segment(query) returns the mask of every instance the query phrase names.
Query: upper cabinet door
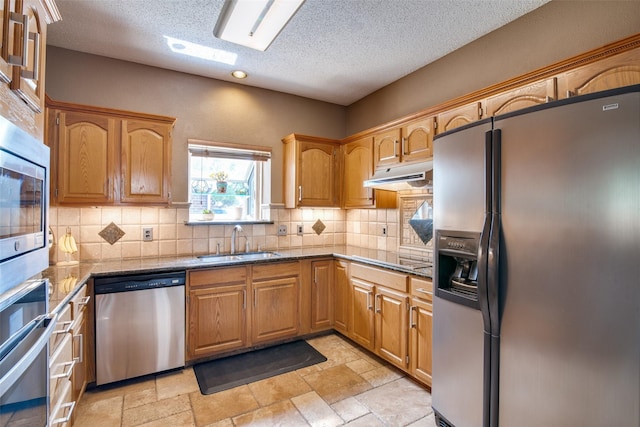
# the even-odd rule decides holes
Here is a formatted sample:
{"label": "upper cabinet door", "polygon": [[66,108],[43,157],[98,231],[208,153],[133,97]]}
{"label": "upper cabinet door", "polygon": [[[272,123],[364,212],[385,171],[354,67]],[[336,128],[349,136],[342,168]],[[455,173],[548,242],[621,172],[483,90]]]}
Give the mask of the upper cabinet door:
{"label": "upper cabinet door", "polygon": [[433,156],[433,119],[429,117],[416,120],[408,123],[402,127],[402,141],[401,148],[402,162],[408,162],[428,159]]}
{"label": "upper cabinet door", "polygon": [[[44,13],[41,3],[36,0],[24,0],[22,7],[22,13],[26,18],[26,30],[21,32],[15,31],[15,44],[22,47],[24,58],[22,67],[14,67],[11,86],[33,111],[39,113],[44,110],[44,63],[46,43],[46,23],[43,18]],[[19,3],[23,0],[17,0]]]}
{"label": "upper cabinet door", "polygon": [[115,120],[95,114],[67,112],[62,111],[57,114],[58,138],[58,158],[57,165],[58,175],[57,202],[63,204],[92,204],[107,204],[113,202],[111,187],[115,184],[109,180],[115,168]]}
{"label": "upper cabinet door", "polygon": [[12,77],[12,63],[19,65],[22,61],[21,52],[16,55],[14,51],[16,47],[15,39],[16,29],[19,30],[27,22],[20,14],[16,13],[16,0],[0,0],[0,6],[2,18],[0,21],[0,33],[1,37],[0,54],[0,82],[7,83],[11,81]]}
{"label": "upper cabinet door", "polygon": [[437,119],[438,126],[437,130],[439,134],[456,128],[476,121],[482,118],[483,112],[481,102],[473,102],[438,114]]}
{"label": "upper cabinet door", "polygon": [[344,154],[344,208],[363,207],[368,207],[373,206],[373,189],[363,186],[363,182],[371,177],[373,171],[372,148],[372,140],[370,136],[347,144],[343,146]]}
{"label": "upper cabinet door", "polygon": [[599,91],[637,84],[640,84],[640,49],[635,49],[583,66],[559,75],[559,95],[568,97],[578,95],[582,95]]}
{"label": "upper cabinet door", "polygon": [[122,120],[122,134],[121,151],[122,155],[121,168],[121,201],[126,203],[130,202],[157,203],[167,203],[170,198],[170,165],[171,133],[172,125],[148,122],[141,120]]}
{"label": "upper cabinet door", "polygon": [[401,131],[400,128],[394,128],[374,135],[374,162],[376,170],[385,166],[397,164],[401,161],[400,155],[401,151],[400,144]]}
{"label": "upper cabinet door", "polygon": [[487,98],[486,105],[486,116],[494,116],[545,103],[557,99],[557,83],[556,78],[549,78],[508,91],[503,92]]}
{"label": "upper cabinet door", "polygon": [[335,206],[337,202],[336,180],[337,176],[336,153],[336,146],[322,143],[300,141],[298,178],[299,186],[299,206]]}

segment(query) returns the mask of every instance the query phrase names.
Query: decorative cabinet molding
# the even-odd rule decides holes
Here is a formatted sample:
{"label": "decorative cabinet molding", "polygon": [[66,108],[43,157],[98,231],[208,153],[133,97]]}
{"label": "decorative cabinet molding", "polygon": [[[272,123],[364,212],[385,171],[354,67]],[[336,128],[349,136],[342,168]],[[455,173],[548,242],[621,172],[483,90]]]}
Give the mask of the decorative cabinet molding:
{"label": "decorative cabinet molding", "polygon": [[51,199],[53,205],[108,205],[112,204],[165,205],[170,204],[172,130],[175,122],[175,118],[57,102],[47,99],[47,111],[46,142],[51,148],[52,164]]}

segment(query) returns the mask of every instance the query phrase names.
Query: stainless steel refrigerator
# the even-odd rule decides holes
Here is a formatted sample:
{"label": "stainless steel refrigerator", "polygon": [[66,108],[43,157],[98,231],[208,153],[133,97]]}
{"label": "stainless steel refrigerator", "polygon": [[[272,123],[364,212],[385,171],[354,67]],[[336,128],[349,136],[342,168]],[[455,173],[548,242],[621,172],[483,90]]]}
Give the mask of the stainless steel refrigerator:
{"label": "stainless steel refrigerator", "polygon": [[435,271],[432,402],[439,427],[616,426],[640,427],[640,85],[550,103],[490,119],[440,135],[434,140],[434,191]]}

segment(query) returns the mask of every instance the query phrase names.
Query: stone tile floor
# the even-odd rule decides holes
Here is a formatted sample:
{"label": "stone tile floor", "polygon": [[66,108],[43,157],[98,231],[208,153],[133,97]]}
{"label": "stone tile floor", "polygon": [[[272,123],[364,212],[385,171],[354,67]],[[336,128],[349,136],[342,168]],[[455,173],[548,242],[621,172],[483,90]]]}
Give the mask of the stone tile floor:
{"label": "stone tile floor", "polygon": [[435,427],[430,392],[406,377],[405,374],[359,348],[339,335],[333,334],[307,340],[327,358],[327,362],[210,395],[201,394],[192,368],[142,378],[87,391],[78,406],[75,427],[120,427],[137,426],[154,427],[201,426],[220,427],[243,426],[364,426],[368,427],[387,426]]}

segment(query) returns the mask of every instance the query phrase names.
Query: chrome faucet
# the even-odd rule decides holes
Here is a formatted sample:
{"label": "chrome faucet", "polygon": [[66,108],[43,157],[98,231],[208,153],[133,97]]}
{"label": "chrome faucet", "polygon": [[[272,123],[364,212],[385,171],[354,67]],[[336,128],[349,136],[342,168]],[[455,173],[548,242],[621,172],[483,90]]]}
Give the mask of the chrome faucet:
{"label": "chrome faucet", "polygon": [[242,232],[242,227],[238,224],[239,225],[235,225],[232,231],[231,238],[231,254],[235,254],[236,252],[236,245],[237,233],[238,231]]}

